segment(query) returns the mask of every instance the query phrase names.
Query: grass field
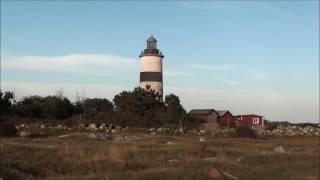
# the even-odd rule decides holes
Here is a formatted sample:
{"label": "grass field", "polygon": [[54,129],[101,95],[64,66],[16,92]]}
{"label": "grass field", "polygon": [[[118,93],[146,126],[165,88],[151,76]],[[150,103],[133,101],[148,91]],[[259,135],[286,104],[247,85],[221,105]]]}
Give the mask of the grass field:
{"label": "grass field", "polygon": [[[159,135],[153,136],[145,135],[136,140],[124,141],[111,141],[92,139],[88,138],[87,133],[72,133],[69,137],[61,138],[51,136],[38,139],[24,138],[2,138],[0,142],[1,146],[1,173],[2,177],[10,169],[16,169],[25,174],[30,179],[124,179],[209,179],[208,172],[211,168],[215,168],[221,172],[226,172],[240,179],[248,180],[293,179],[315,180],[319,179],[319,137],[280,137],[263,140],[232,138],[207,138],[206,149],[197,136],[171,136]],[[275,153],[273,147],[281,146],[287,151],[284,153]],[[207,157],[213,157],[210,162],[202,159]],[[230,178],[222,174],[222,179],[230,179]]]}

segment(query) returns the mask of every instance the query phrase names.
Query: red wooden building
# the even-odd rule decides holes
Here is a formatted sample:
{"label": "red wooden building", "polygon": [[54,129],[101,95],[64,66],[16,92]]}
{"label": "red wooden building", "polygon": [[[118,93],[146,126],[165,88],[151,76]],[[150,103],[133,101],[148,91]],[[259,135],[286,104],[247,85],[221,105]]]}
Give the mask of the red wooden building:
{"label": "red wooden building", "polygon": [[218,115],[214,109],[193,109],[188,113],[192,118],[205,122],[217,122]]}
{"label": "red wooden building", "polygon": [[228,127],[232,127],[236,125],[236,120],[234,116],[232,115],[230,111],[225,110],[221,111],[217,111],[213,109],[192,109],[189,113],[189,115],[195,119],[205,122],[210,122],[217,123],[221,125],[224,125]]}
{"label": "red wooden building", "polygon": [[230,111],[226,110],[222,110],[220,111],[216,111],[219,116],[218,115],[218,119],[217,121],[220,125],[224,125],[228,127],[232,127],[236,125],[236,120],[235,118]]}
{"label": "red wooden building", "polygon": [[251,114],[247,115],[238,115],[236,116],[237,120],[237,124],[246,124],[250,126],[264,126],[264,121],[263,116],[258,115],[254,114]]}

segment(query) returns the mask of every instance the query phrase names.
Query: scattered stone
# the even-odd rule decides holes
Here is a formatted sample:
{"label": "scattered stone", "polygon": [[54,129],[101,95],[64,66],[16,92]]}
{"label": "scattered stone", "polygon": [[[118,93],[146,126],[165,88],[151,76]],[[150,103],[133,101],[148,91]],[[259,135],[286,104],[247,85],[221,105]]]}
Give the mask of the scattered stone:
{"label": "scattered stone", "polygon": [[89,129],[94,130],[96,129],[96,124],[92,123],[90,124],[89,125]]}
{"label": "scattered stone", "polygon": [[120,136],[115,136],[114,139],[114,141],[121,141],[125,140],[125,138],[119,135]]}
{"label": "scattered stone", "polygon": [[214,157],[207,157],[202,160],[206,161],[211,162],[216,162],[218,160]]}
{"label": "scattered stone", "polygon": [[21,131],[20,133],[20,137],[26,137],[30,135],[31,133],[28,131]]}
{"label": "scattered stone", "polygon": [[119,131],[121,130],[121,126],[116,126],[115,129]]}
{"label": "scattered stone", "polygon": [[24,124],[20,124],[20,128],[24,128],[26,126]]}
{"label": "scattered stone", "polygon": [[177,143],[169,141],[165,144],[168,145],[175,145]]}
{"label": "scattered stone", "polygon": [[157,128],[157,132],[162,132],[162,128]]}
{"label": "scattered stone", "polygon": [[151,132],[155,131],[155,128],[149,128],[148,130]]}
{"label": "scattered stone", "polygon": [[205,134],[205,131],[203,130],[198,131],[202,134]]}
{"label": "scattered stone", "polygon": [[151,132],[151,135],[154,136],[156,135],[156,132]]}
{"label": "scattered stone", "polygon": [[106,127],[105,123],[102,123],[99,127],[100,130],[102,130]]}
{"label": "scattered stone", "polygon": [[55,148],[55,146],[54,145],[50,145],[46,147],[48,148],[52,149],[50,148]]}
{"label": "scattered stone", "polygon": [[58,136],[58,138],[66,138],[71,136],[67,134],[63,135]]}
{"label": "scattered stone", "polygon": [[42,124],[40,127],[42,129],[46,128],[44,127],[46,126]]}
{"label": "scattered stone", "polygon": [[211,168],[208,173],[208,176],[211,178],[219,179],[222,178],[221,174],[217,169],[213,168]]}
{"label": "scattered stone", "polygon": [[179,161],[176,159],[171,159],[167,161],[171,162],[169,163],[174,163]]}
{"label": "scattered stone", "polygon": [[97,139],[97,135],[92,133],[87,136],[91,139]]}
{"label": "scattered stone", "polygon": [[63,129],[63,125],[61,124],[59,124],[55,127],[58,129]]}
{"label": "scattered stone", "polygon": [[234,180],[238,180],[239,178],[232,175],[228,173],[223,171],[222,173],[229,178]]}
{"label": "scattered stone", "polygon": [[206,139],[203,137],[199,137],[199,142],[206,142]]}
{"label": "scattered stone", "polygon": [[184,132],[183,128],[179,128],[179,132],[181,133],[185,133]]}
{"label": "scattered stone", "polygon": [[117,133],[118,131],[119,130],[113,129],[111,129],[111,133]]}
{"label": "scattered stone", "polygon": [[283,147],[282,146],[278,146],[274,148],[274,152],[279,153],[285,153],[285,151]]}

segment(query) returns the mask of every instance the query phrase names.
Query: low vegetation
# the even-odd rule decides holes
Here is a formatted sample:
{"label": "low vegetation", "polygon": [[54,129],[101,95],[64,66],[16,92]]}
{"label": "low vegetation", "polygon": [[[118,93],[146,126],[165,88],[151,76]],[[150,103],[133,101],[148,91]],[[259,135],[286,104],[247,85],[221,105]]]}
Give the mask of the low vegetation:
{"label": "low vegetation", "polygon": [[[279,137],[267,140],[257,140],[241,138],[208,138],[206,142],[199,142],[198,136],[172,136],[158,135],[154,136],[146,135],[142,136],[138,139],[127,141],[116,141],[91,139],[83,133],[72,133],[64,138],[53,136],[42,138],[4,138],[0,140],[1,156],[0,165],[1,163],[0,177],[9,177],[12,168],[30,179],[127,179],[208,179],[208,170],[214,168],[221,172],[231,174],[239,179],[254,180],[281,179],[285,180],[296,179],[314,180],[319,179],[319,146],[318,137]],[[274,147],[282,146],[286,151],[282,153],[275,152]],[[229,179],[223,173],[221,179]]]}

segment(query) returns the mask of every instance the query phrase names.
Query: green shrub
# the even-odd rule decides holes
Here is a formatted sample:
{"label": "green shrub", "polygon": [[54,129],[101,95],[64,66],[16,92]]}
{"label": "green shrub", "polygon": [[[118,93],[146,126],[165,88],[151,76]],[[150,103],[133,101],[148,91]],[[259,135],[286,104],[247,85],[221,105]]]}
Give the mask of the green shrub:
{"label": "green shrub", "polygon": [[237,137],[244,137],[253,138],[257,138],[257,134],[255,130],[251,129],[252,128],[247,125],[241,125],[237,127],[235,131],[236,138]]}
{"label": "green shrub", "polygon": [[15,126],[12,122],[7,121],[0,124],[0,136],[11,137],[13,137],[17,135],[17,130]]}

